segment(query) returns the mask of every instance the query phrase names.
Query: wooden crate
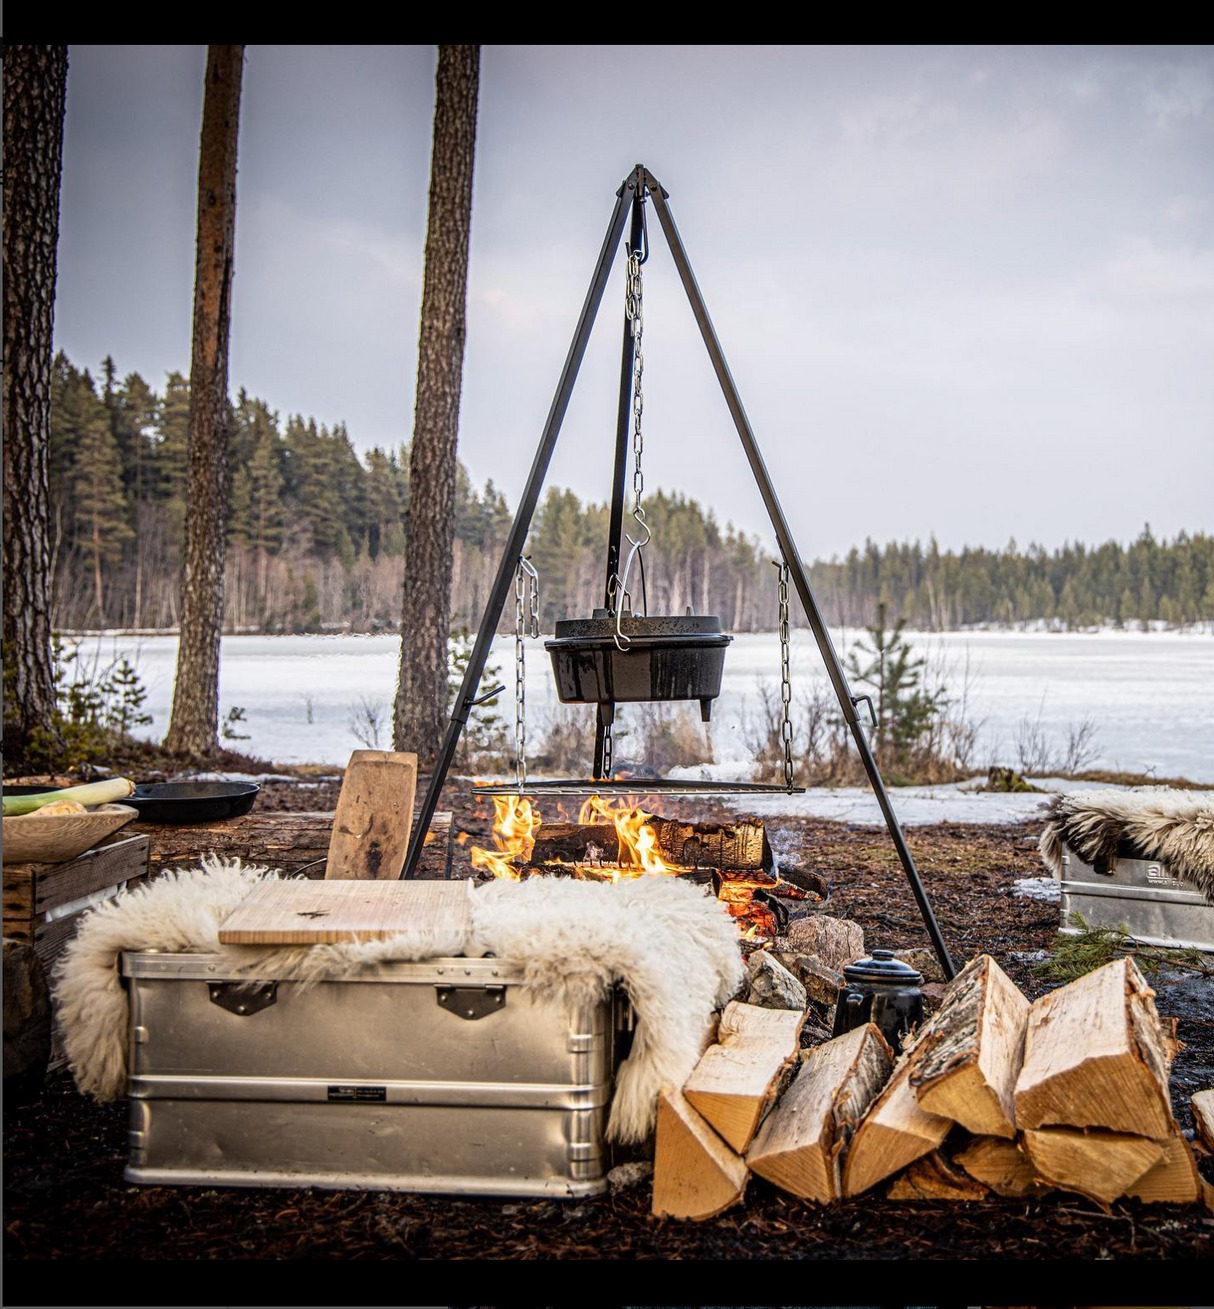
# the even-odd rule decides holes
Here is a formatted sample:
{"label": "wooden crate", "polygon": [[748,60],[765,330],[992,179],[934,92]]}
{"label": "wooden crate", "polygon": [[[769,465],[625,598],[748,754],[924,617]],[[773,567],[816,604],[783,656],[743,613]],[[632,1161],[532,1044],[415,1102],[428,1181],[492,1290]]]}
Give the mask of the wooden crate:
{"label": "wooden crate", "polygon": [[[81,916],[94,900],[140,883],[147,876],[149,843],[145,835],[121,835],[65,863],[4,864],[3,869],[3,936],[32,943],[50,979],[52,968],[78,927]],[[66,1062],[57,1030],[52,1042],[51,1070]]]}

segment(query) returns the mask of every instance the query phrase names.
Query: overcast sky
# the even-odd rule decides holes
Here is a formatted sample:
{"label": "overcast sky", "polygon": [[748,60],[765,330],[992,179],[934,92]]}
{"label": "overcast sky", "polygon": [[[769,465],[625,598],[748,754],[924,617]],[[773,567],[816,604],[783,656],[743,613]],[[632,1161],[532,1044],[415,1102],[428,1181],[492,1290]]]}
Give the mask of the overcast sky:
{"label": "overcast sky", "polygon": [[[515,503],[537,442],[620,181],[639,160],[662,181],[739,388],[803,555],[827,556],[864,540],[936,536],[944,546],[1133,538],[1147,519],[1158,535],[1214,527],[1214,52],[1209,48],[484,48],[482,59],[460,453],[477,481],[491,476]],[[397,442],[411,433],[436,53],[433,47],[248,47],[240,132],[231,379],[279,410],[347,424],[357,447]],[[71,47],[55,337],[76,364],[95,369],[106,353],[162,391],[165,371],[189,368],[197,162],[205,47]],[[771,533],[656,221],[646,273],[645,362],[646,483],[691,494],[746,529]],[[608,496],[624,285],[618,259],[550,476],[597,500]]]}

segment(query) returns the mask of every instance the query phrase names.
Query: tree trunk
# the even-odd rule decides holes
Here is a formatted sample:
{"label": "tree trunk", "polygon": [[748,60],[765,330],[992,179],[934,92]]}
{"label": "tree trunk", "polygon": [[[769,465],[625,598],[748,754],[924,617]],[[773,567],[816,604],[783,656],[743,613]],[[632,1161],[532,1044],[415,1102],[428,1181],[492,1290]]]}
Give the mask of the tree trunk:
{"label": "tree trunk", "polygon": [[67,64],[67,46],[4,45],[3,50],[3,120],[5,187],[3,218],[3,638],[5,747],[22,754],[34,729],[55,730],[50,617],[51,589],[48,466],[52,341]]}
{"label": "tree trunk", "polygon": [[196,270],[190,396],[186,548],[183,572],[180,638],[171,720],[165,747],[198,756],[218,748],[218,678],[223,605],[226,505],[226,438],[230,303],[234,253],[236,159],[243,55],[243,45],[209,46],[200,151]]}
{"label": "tree trunk", "polygon": [[479,69],[479,46],[439,46],[430,194],[421,318],[402,613],[400,666],[394,718],[394,748],[415,752],[423,770],[437,753],[443,736],[447,697],[447,643],[449,631],[457,432],[465,338],[467,277]]}

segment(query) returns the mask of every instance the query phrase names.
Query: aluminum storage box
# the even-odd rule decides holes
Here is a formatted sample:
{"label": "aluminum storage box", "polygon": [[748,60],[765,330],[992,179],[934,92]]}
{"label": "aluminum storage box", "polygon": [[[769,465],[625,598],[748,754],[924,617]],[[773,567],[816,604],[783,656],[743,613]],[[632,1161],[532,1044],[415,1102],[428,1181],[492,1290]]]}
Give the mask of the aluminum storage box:
{"label": "aluminum storage box", "polygon": [[219,955],[124,953],[122,967],[130,999],[130,1156],[125,1178],[138,1183],[351,1188],[520,1196],[593,1194],[604,1190],[608,1162],[603,1137],[616,1068],[631,1039],[632,1012],[620,992],[575,1015],[524,994],[521,968],[500,959],[447,958],[372,967],[355,977],[321,981],[306,988],[286,974],[251,991],[225,975]]}
{"label": "aluminum storage box", "polygon": [[1150,945],[1191,947],[1214,952],[1214,909],[1197,890],[1170,874],[1165,864],[1136,857],[1136,852],[1127,848],[1107,864],[1090,865],[1065,844],[1061,859],[1061,931],[1076,935],[1080,929],[1071,924],[1071,914],[1078,911],[1089,926],[1124,927],[1135,939]]}

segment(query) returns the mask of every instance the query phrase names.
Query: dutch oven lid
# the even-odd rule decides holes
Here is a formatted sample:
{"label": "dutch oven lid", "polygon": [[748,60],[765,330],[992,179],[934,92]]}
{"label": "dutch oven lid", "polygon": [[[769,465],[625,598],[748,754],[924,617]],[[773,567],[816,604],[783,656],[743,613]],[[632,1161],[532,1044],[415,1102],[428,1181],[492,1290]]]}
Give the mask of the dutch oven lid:
{"label": "dutch oven lid", "polygon": [[922,975],[910,965],[896,958],[893,951],[882,949],[874,949],[868,958],[861,959],[845,966],[844,973],[848,981],[879,983],[897,983],[916,985],[922,982]]}
{"label": "dutch oven lid", "polygon": [[[685,615],[640,617],[626,614],[621,621],[621,630],[626,636],[644,639],[676,639],[690,644],[725,645],[732,641],[732,637],[723,633],[719,615]],[[616,618],[604,609],[595,609],[593,617],[561,620],[555,622],[554,639],[545,643],[546,648],[551,649],[563,642],[615,639]]]}

